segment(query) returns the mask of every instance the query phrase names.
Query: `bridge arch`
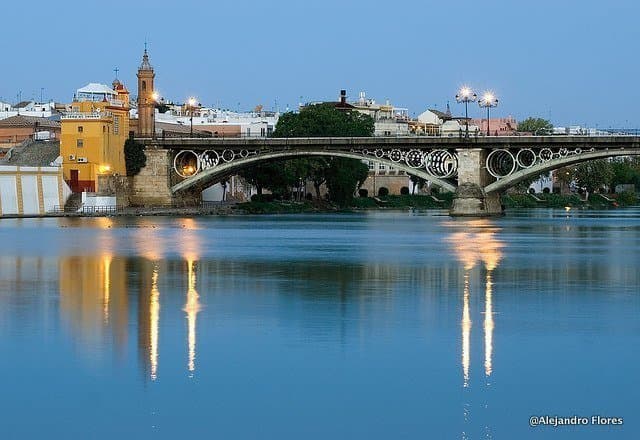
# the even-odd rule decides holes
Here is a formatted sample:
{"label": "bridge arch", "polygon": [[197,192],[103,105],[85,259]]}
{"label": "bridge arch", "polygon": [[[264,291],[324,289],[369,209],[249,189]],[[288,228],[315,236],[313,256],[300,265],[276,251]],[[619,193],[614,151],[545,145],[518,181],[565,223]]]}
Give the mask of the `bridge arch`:
{"label": "bridge arch", "polygon": [[614,157],[640,155],[640,149],[619,148],[619,149],[596,150],[584,152],[580,154],[557,158],[552,159],[545,162],[537,163],[529,168],[521,169],[495,181],[484,188],[485,193],[500,193],[524,180],[540,174],[567,166],[592,160]]}
{"label": "bridge arch", "polygon": [[396,168],[407,173],[429,181],[447,191],[454,192],[457,187],[443,178],[434,176],[423,169],[413,168],[401,162],[397,162],[384,158],[373,157],[350,151],[328,150],[322,150],[287,150],[268,152],[236,159],[201,171],[194,175],[185,179],[171,187],[171,192],[174,194],[196,188],[203,188],[234,174],[246,167],[270,160],[287,159],[302,157],[316,157],[320,156],[339,157],[361,160],[368,160]]}

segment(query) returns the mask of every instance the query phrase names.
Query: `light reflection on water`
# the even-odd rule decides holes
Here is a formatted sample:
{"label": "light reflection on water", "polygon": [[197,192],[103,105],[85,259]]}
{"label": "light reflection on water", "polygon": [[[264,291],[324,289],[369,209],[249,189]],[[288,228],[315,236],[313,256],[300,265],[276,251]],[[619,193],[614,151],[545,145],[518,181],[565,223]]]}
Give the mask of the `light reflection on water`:
{"label": "light reflection on water", "polygon": [[[527,416],[545,411],[570,415],[579,411],[622,412],[636,402],[636,355],[627,348],[640,342],[638,253],[640,234],[638,211],[622,211],[622,216],[559,216],[536,213],[534,217],[513,216],[495,220],[455,220],[431,215],[394,213],[364,215],[175,219],[74,219],[0,222],[0,330],[1,374],[16,379],[8,384],[0,410],[11,416],[0,430],[1,438],[69,435],[69,428],[59,421],[69,410],[77,412],[75,437],[112,438],[123,425],[133,435],[172,438],[185,434],[182,420],[190,418],[189,434],[239,438],[273,437],[432,438],[536,438],[549,433],[530,430]],[[117,412],[116,422],[97,418],[106,406]],[[33,411],[42,413],[40,425],[26,423]],[[592,431],[568,432],[568,437],[588,438]],[[253,423],[236,422],[241,414]]]}

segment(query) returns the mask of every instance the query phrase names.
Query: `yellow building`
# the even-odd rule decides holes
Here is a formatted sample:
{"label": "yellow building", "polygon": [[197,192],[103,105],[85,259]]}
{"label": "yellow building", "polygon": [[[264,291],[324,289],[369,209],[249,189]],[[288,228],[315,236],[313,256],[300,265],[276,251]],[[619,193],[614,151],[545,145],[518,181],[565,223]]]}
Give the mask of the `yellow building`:
{"label": "yellow building", "polygon": [[74,192],[88,191],[93,192],[97,191],[98,175],[126,175],[124,152],[124,144],[129,135],[129,92],[116,78],[112,88],[102,84],[92,83],[78,90],[71,105],[71,111],[63,115],[61,120],[60,153],[63,159],[63,170],[64,178]]}

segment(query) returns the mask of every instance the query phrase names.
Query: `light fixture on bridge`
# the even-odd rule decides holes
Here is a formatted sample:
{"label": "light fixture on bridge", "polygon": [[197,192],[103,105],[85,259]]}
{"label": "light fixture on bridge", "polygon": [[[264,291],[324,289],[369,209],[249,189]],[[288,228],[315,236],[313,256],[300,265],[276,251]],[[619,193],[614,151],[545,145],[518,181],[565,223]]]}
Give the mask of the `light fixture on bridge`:
{"label": "light fixture on bridge", "polygon": [[465,103],[465,137],[468,137],[469,133],[468,132],[468,128],[469,124],[468,119],[468,103],[477,101],[477,94],[473,92],[471,88],[467,86],[462,86],[455,98],[458,103]]}
{"label": "light fixture on bridge", "polygon": [[186,178],[193,176],[200,171],[200,163],[198,155],[194,152],[190,150],[186,150],[178,152],[174,158],[174,169],[177,174],[181,177]]}
{"label": "light fixture on bridge", "polygon": [[486,108],[487,112],[487,136],[490,136],[490,108],[498,106],[498,100],[494,94],[490,91],[486,91],[478,102],[479,106]]}

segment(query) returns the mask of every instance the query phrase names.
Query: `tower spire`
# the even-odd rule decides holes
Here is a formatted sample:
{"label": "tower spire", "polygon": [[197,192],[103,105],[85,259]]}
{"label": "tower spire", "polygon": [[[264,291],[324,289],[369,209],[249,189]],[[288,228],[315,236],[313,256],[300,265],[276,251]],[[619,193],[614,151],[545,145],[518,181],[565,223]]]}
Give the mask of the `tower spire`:
{"label": "tower spire", "polygon": [[149,60],[147,46],[147,41],[145,40],[144,46],[145,46],[141,65],[139,69],[140,70],[153,70],[153,68],[150,63]]}
{"label": "tower spire", "polygon": [[153,68],[149,62],[146,39],[145,42],[145,47],[140,67],[137,74],[138,80],[138,135],[145,137],[153,137],[155,133],[155,116],[154,83],[155,73]]}

